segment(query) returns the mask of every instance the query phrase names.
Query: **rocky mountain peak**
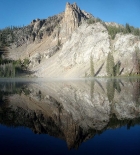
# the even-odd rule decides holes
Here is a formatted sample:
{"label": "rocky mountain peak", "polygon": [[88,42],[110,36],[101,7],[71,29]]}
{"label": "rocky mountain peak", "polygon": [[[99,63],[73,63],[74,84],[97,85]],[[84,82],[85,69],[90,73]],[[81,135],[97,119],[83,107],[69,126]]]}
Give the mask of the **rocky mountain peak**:
{"label": "rocky mountain peak", "polygon": [[66,4],[66,8],[69,7],[78,11],[79,9],[80,11],[80,9],[75,2],[72,4],[68,3]]}
{"label": "rocky mountain peak", "polygon": [[71,4],[67,2],[66,5],[64,18],[63,20],[63,24],[66,30],[66,34],[68,35],[72,33],[77,27],[79,27],[80,24],[83,20],[88,18],[80,9],[77,5],[76,3]]}
{"label": "rocky mountain peak", "polygon": [[[46,19],[34,19],[30,25],[19,28],[17,27],[6,29],[0,32],[0,40],[2,40],[2,44],[0,43],[1,48],[6,42],[9,46],[8,50],[8,58],[11,59],[16,60],[28,58],[30,63],[28,67],[33,73],[33,76],[41,77],[56,78],[56,77],[61,78],[93,77],[93,74],[91,72],[92,68],[95,71],[94,76],[110,76],[131,75],[140,74],[139,65],[140,55],[137,57],[136,51],[140,49],[140,33],[139,29],[129,26],[130,25],[123,26],[113,22],[103,22],[101,19],[93,17],[92,14],[86,12],[82,10],[78,7],[76,3],[71,4],[66,2],[65,12],[53,16]],[[114,60],[113,65],[112,63],[111,68],[107,69],[108,66],[109,60],[108,58],[111,52],[112,56],[111,60]],[[94,65],[92,66],[90,62],[93,58]],[[113,71],[112,73],[107,73],[107,70]],[[115,72],[114,74],[114,66],[115,68]],[[5,42],[5,37],[7,39]]]}

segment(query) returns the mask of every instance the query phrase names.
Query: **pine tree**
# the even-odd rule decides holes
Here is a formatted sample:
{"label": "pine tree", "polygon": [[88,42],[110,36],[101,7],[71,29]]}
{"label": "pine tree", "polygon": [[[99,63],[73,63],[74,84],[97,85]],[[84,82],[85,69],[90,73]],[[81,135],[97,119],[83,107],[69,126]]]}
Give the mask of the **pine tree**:
{"label": "pine tree", "polygon": [[120,70],[121,62],[119,60],[116,65],[114,67],[114,76],[118,76],[120,72]]}
{"label": "pine tree", "polygon": [[109,52],[108,54],[107,61],[106,69],[108,77],[109,76],[114,76],[114,58],[112,54],[112,53]]}
{"label": "pine tree", "polygon": [[140,74],[140,51],[139,47],[136,47],[135,50],[133,58],[134,60],[135,69],[137,74]]}
{"label": "pine tree", "polygon": [[94,67],[93,58],[91,54],[90,59],[90,65],[91,77],[94,77]]}
{"label": "pine tree", "polygon": [[130,27],[128,23],[127,22],[125,28],[126,26],[126,33],[131,33],[131,31]]}

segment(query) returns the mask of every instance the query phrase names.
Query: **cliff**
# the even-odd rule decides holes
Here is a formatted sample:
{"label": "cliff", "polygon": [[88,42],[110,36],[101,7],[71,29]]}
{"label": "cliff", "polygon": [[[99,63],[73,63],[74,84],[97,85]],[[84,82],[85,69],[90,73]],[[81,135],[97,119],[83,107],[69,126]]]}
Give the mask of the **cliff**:
{"label": "cliff", "polygon": [[[140,57],[139,55],[136,63],[135,56],[135,49],[140,47],[140,39],[139,35],[135,35],[137,31],[133,28],[132,35],[129,31],[125,30],[124,26],[114,23],[106,23],[96,18],[89,13],[83,11],[78,7],[76,3],[72,4],[67,3],[66,6],[65,12],[42,20],[38,19],[34,20],[27,26],[20,29],[14,30],[15,41],[11,45],[9,49],[9,59],[22,59],[26,58],[30,59],[29,67],[30,71],[34,72],[34,76],[41,77],[49,77],[54,78],[59,77],[63,78],[74,77],[91,77],[91,69],[94,65],[94,76],[107,76],[107,58],[110,52],[113,56],[114,60],[114,66],[112,66],[113,70],[119,63],[119,69],[118,73],[112,73],[119,75],[128,75],[139,74],[139,61]],[[117,27],[119,29],[118,33],[112,36],[112,32],[116,31]],[[91,58],[93,62],[93,66],[91,66]],[[112,30],[113,27],[115,30]]]}

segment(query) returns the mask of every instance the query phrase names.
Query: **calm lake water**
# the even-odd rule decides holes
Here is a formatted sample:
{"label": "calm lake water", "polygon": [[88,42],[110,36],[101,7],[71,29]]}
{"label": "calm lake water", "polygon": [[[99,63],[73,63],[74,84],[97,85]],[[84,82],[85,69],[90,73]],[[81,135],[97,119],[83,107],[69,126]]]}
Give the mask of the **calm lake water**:
{"label": "calm lake water", "polygon": [[140,79],[135,78],[127,79],[101,79],[89,80],[61,81],[34,80],[8,79],[0,79],[0,143],[1,155],[9,154],[18,155],[26,154],[42,155],[111,155],[140,155]]}

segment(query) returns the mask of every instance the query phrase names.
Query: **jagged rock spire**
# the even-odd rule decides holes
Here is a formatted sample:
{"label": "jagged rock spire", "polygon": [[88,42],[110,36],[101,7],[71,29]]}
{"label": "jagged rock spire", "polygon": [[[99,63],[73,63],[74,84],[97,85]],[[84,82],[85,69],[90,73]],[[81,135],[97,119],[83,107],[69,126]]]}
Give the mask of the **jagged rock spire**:
{"label": "jagged rock spire", "polygon": [[63,21],[63,24],[66,30],[66,32],[68,35],[72,33],[80,24],[80,23],[82,20],[83,19],[87,17],[84,15],[84,14],[77,5],[76,3],[72,4],[71,4],[67,2],[66,4],[65,13]]}

